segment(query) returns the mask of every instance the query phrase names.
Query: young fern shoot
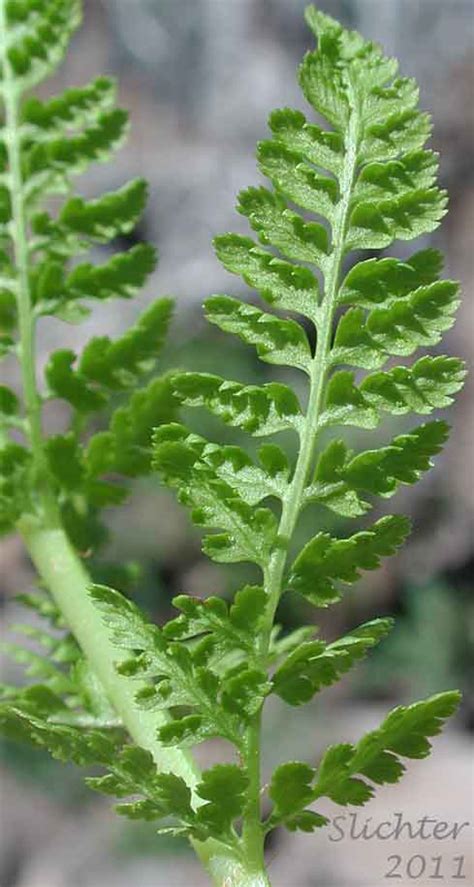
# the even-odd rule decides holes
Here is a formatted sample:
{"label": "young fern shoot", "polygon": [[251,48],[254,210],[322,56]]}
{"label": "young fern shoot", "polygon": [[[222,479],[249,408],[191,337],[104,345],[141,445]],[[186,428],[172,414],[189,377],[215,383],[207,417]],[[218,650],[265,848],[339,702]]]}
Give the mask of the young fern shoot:
{"label": "young fern shoot", "polygon": [[[239,208],[261,242],[232,233],[216,238],[216,251],[225,268],[257,290],[270,309],[265,311],[220,294],[206,301],[208,321],[254,345],[261,360],[301,370],[308,383],[306,408],[288,384],[248,385],[205,373],[176,373],[136,391],[142,372],[149,372],[168,324],[170,302],[157,301],[121,339],[94,338],[79,357],[64,349],[51,355],[46,371],[47,393],[38,390],[34,362],[35,323],[43,313],[78,321],[86,310],[82,300],[132,296],[153,266],[153,251],[141,245],[98,266],[86,263],[67,271],[68,259],[131,228],[143,208],[145,189],[141,181],[91,202],[69,195],[55,219],[39,207],[45,195],[69,192],[71,175],[106,156],[122,139],[126,117],[110,108],[112,85],[104,79],[46,102],[21,97],[60,57],[78,15],[74,0],[0,0],[4,118],[0,198],[3,232],[1,314],[7,328],[2,347],[19,355],[23,378],[23,407],[9,389],[0,390],[4,418],[2,527],[21,531],[49,594],[24,600],[65,632],[64,638],[38,633],[48,656],[12,650],[38,681],[26,689],[5,688],[0,718],[7,735],[45,746],[58,758],[103,765],[107,773],[87,780],[92,788],[121,799],[117,812],[135,819],[171,820],[164,830],[188,836],[215,883],[229,887],[269,886],[264,859],[264,837],[277,826],[310,832],[328,822],[312,805],[323,796],[340,805],[367,803],[379,784],[398,782],[404,770],[403,758],[422,758],[459,701],[456,690],[396,710],[356,744],[331,745],[317,764],[290,761],[277,768],[267,789],[261,783],[261,722],[265,699],[273,693],[290,706],[303,705],[355,665],[391,629],[391,619],[374,619],[329,644],[316,636],[313,624],[281,637],[274,618],[283,593],[293,589],[319,608],[337,603],[344,589],[396,551],[410,531],[405,516],[385,516],[346,538],[335,538],[321,528],[293,560],[289,550],[302,512],[313,501],[348,519],[366,515],[374,496],[391,497],[402,484],[415,484],[447,439],[447,423],[429,420],[379,447],[355,454],[338,435],[342,425],[375,430],[386,414],[423,416],[450,403],[465,374],[460,360],[428,353],[398,366],[390,361],[436,345],[454,321],[458,284],[439,278],[442,262],[437,251],[423,248],[408,259],[363,258],[344,273],[350,254],[378,250],[435,230],[446,211],[446,194],[436,186],[437,157],[424,147],[430,133],[429,116],[419,111],[416,82],[397,76],[397,64],[374,45],[310,6],[305,17],[318,42],[300,66],[300,85],[310,107],[328,123],[324,128],[289,108],[270,115],[271,139],[258,145],[258,164],[274,188],[250,188],[239,196]],[[97,509],[122,501],[127,491],[109,478],[149,473],[153,464],[165,483],[175,489],[197,525],[213,530],[203,541],[204,554],[219,563],[251,562],[260,570],[260,583],[239,589],[230,605],[218,597],[174,599],[180,615],[160,629],[120,592],[91,582],[75,552],[97,542]],[[256,461],[242,448],[209,442],[174,420],[176,404],[205,408],[226,423],[261,438],[292,430],[298,439],[296,462],[275,442],[261,444]],[[46,439],[39,419],[44,401],[53,396],[68,401],[73,415],[68,433]],[[187,749],[216,736],[234,749],[235,760],[199,772]],[[108,430],[90,434],[89,419],[105,405],[112,392],[129,398],[113,413]],[[23,444],[8,438],[12,429],[26,437]],[[307,328],[312,326],[317,345],[312,350]],[[270,813],[263,816],[265,792]],[[326,428],[337,432],[327,443]]]}

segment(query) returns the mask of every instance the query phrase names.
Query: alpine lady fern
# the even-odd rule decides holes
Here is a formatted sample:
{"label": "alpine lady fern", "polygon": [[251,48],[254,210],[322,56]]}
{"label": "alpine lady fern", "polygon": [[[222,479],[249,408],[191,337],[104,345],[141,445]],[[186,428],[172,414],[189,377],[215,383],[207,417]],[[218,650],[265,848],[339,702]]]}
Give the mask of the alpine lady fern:
{"label": "alpine lady fern", "polygon": [[[330,746],[317,765],[292,761],[277,768],[266,790],[261,784],[261,718],[266,697],[273,693],[290,706],[301,706],[348,671],[391,630],[391,619],[374,619],[329,644],[316,636],[312,624],[282,637],[274,623],[279,600],[288,589],[298,592],[318,608],[333,605],[364,570],[374,570],[404,542],[410,525],[403,515],[386,516],[342,539],[322,529],[293,558],[290,547],[302,511],[313,501],[348,519],[366,515],[375,496],[389,497],[427,471],[448,437],[445,421],[429,420],[375,448],[353,453],[339,436],[342,426],[373,430],[389,415],[426,415],[449,404],[464,379],[463,365],[455,358],[429,353],[407,362],[417,350],[435,346],[454,321],[458,284],[439,278],[442,262],[439,252],[426,248],[404,259],[363,255],[434,231],[446,211],[446,195],[436,184],[437,156],[424,147],[430,133],[429,116],[418,110],[418,89],[379,48],[310,6],[305,16],[318,42],[300,66],[300,85],[310,107],[326,121],[325,129],[289,108],[270,115],[271,139],[258,145],[258,165],[271,184],[242,192],[238,206],[259,240],[230,233],[216,238],[216,252],[224,267],[261,293],[267,312],[220,293],[205,301],[207,320],[255,347],[262,361],[299,370],[307,378],[307,404],[284,382],[250,385],[203,373],[176,373],[135,390],[141,376],[151,369],[169,321],[170,302],[156,301],[121,339],[94,338],[79,357],[67,349],[54,352],[47,363],[45,395],[38,393],[33,363],[35,318],[47,313],[75,322],[88,312],[83,300],[132,296],[155,265],[152,249],[141,244],[98,267],[86,262],[68,270],[69,259],[132,228],[143,207],[146,189],[141,180],[90,202],[69,195],[70,177],[107,156],[123,139],[127,117],[111,107],[114,86],[104,78],[45,102],[21,95],[48,72],[62,53],[78,14],[73,0],[0,0],[3,42],[1,86],[5,110],[0,201],[3,226],[2,287],[3,348],[20,354],[24,386],[24,410],[8,388],[1,392],[4,421],[2,525],[19,527],[52,597],[29,596],[23,601],[55,624],[72,630],[61,639],[39,632],[47,658],[18,649],[12,651],[40,681],[21,691],[6,687],[1,719],[7,734],[47,746],[56,757],[105,766],[107,774],[87,779],[90,787],[123,800],[117,811],[132,818],[172,821],[165,830],[187,835],[217,884],[268,885],[263,856],[264,835],[278,826],[310,832],[328,822],[312,805],[323,796],[340,805],[367,803],[378,784],[397,782],[404,770],[403,758],[425,758],[430,742],[459,703],[455,690],[395,710],[359,743]],[[261,582],[238,589],[231,604],[217,597],[174,599],[179,615],[160,630],[119,592],[90,582],[71,547],[97,540],[97,510],[122,501],[127,491],[110,477],[146,474],[153,467],[189,509],[194,523],[208,530],[202,550],[217,563],[249,562],[258,568]],[[278,443],[262,443],[255,460],[241,447],[210,442],[174,420],[176,404],[205,408],[224,422],[260,438],[291,430],[299,440],[295,464]],[[236,759],[200,773],[185,750],[215,736],[232,746]],[[72,418],[68,433],[44,440],[39,417],[43,400],[53,397],[69,402]],[[123,392],[132,392],[113,414],[107,431],[87,433],[90,417]],[[68,195],[54,218],[40,206],[51,193]],[[7,440],[11,428],[22,432],[30,446]],[[361,259],[346,271],[354,251]],[[264,790],[269,813],[262,815]]]}

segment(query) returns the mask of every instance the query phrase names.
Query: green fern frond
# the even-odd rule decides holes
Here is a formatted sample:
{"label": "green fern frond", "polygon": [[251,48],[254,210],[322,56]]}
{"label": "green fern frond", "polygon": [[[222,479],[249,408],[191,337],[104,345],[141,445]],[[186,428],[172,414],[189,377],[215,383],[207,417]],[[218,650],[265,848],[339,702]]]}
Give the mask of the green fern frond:
{"label": "green fern frond", "polygon": [[[115,83],[101,76],[83,87],[67,89],[63,94],[43,100],[29,94],[30,88],[55,69],[80,18],[80,3],[72,0],[0,0],[1,55],[0,94],[5,111],[0,142],[0,218],[2,229],[0,318],[3,332],[1,351],[32,363],[36,319],[47,314],[75,324],[89,315],[91,301],[135,297],[157,264],[154,248],[141,243],[122,253],[116,252],[102,264],[70,263],[79,255],[131,231],[144,211],[148,185],[139,178],[113,192],[87,200],[74,193],[73,180],[93,163],[105,161],[121,144],[128,129],[128,114],[115,107]],[[128,405],[119,402],[109,430],[100,433],[113,441],[103,473],[122,473],[119,462],[127,475],[150,471],[150,435],[162,415],[167,422],[174,417],[171,392],[166,383],[136,390],[154,367],[172,315],[170,299],[161,299],[144,311],[130,330],[113,342],[107,336],[93,338],[79,355],[64,349],[52,353],[46,365],[44,385],[35,393],[35,378],[29,369],[25,405],[6,387],[0,391],[1,428],[7,443],[1,454],[3,469],[0,493],[1,531],[10,531],[23,514],[42,512],[45,498],[28,495],[39,475],[43,489],[52,484],[54,492],[46,509],[52,512],[54,498],[74,540],[83,535],[88,511],[92,521],[98,508],[123,501],[127,488],[99,475],[97,457],[91,471],[89,451],[98,452],[96,440],[84,441],[91,415],[108,407],[111,393],[134,389]],[[64,399],[71,409],[71,423],[65,434],[40,443],[39,415],[47,399]],[[31,450],[9,442],[10,432],[28,433],[31,414],[36,428],[30,434]],[[43,205],[52,193],[61,198],[54,216]]]}
{"label": "green fern frond", "polygon": [[[59,608],[35,597],[24,601],[52,621],[52,632],[34,627],[23,632],[32,644],[9,649],[42,684],[5,691],[0,716],[5,734],[46,747],[57,757],[107,769],[88,781],[92,788],[122,800],[118,812],[133,819],[171,820],[170,833],[188,835],[216,881],[267,884],[263,853],[265,833],[280,825],[309,832],[326,824],[326,817],[306,808],[322,796],[342,805],[366,803],[377,785],[399,781],[404,769],[401,758],[422,758],[460,699],[451,691],[394,711],[359,743],[330,746],[317,768],[301,762],[283,763],[274,773],[267,793],[273,806],[268,820],[262,819],[260,762],[262,709],[270,693],[297,707],[343,676],[389,632],[391,619],[374,619],[327,644],[310,624],[282,637],[274,618],[283,593],[295,591],[321,609],[339,601],[344,589],[397,551],[410,530],[406,517],[387,515],[340,539],[318,526],[296,554],[293,541],[303,509],[314,501],[349,519],[365,515],[375,497],[388,498],[426,473],[447,438],[448,425],[437,418],[354,453],[338,434],[350,425],[371,432],[389,415],[426,415],[449,404],[462,385],[465,370],[459,359],[422,351],[435,347],[452,324],[458,301],[457,283],[439,279],[443,264],[437,251],[425,248],[404,259],[364,254],[435,231],[446,211],[447,196],[437,185],[438,156],[424,146],[431,132],[430,116],[419,110],[416,82],[397,75],[397,64],[374,45],[310,6],[305,17],[318,42],[301,63],[299,81],[306,102],[327,124],[308,122],[302,112],[285,108],[270,115],[270,137],[258,146],[258,164],[269,185],[243,190],[237,204],[257,238],[225,233],[214,241],[222,265],[261,293],[266,310],[223,294],[212,295],[205,304],[208,321],[254,347],[262,362],[300,370],[306,397],[292,389],[292,375],[257,386],[206,373],[174,373],[139,386],[152,369],[170,320],[170,300],[156,301],[121,338],[94,337],[79,355],[63,348],[50,355],[41,392],[37,389],[34,365],[34,327],[42,314],[77,323],[89,313],[88,301],[132,297],[154,269],[154,250],[141,244],[98,265],[70,260],[131,230],[144,210],[148,190],[141,178],[93,200],[73,195],[72,178],[119,147],[128,127],[125,113],[114,109],[114,85],[105,78],[42,103],[24,93],[55,67],[78,20],[76,0],[0,0],[1,76],[4,122],[0,148],[0,285],[1,353],[21,354],[25,403],[7,388],[0,389],[2,413],[0,529],[19,526]],[[239,589],[230,605],[214,596],[202,601],[181,595],[174,602],[180,614],[162,629],[149,622],[136,605],[114,590],[90,582],[70,543],[85,554],[105,537],[97,513],[127,496],[124,479],[153,471],[175,491],[196,525],[206,529],[202,550],[217,563],[249,562],[260,574],[256,583]],[[206,409],[223,422],[260,438],[290,431],[296,440],[295,459],[278,442],[265,442],[256,450],[207,440],[175,421],[175,403]],[[218,736],[230,744],[237,759],[199,773],[181,750]],[[44,439],[41,410],[50,398],[66,401],[72,420],[63,433]],[[108,427],[89,435],[89,418],[107,406],[115,395]],[[42,203],[52,194],[60,195],[59,209],[53,214]],[[63,624],[70,621],[85,656]]]}
{"label": "green fern frond", "polygon": [[[215,238],[216,252],[224,267],[258,290],[268,309],[264,310],[219,293],[205,302],[207,320],[255,347],[262,361],[301,370],[308,378],[307,402],[301,404],[290,384],[277,381],[258,387],[204,373],[180,373],[170,379],[176,396],[185,406],[204,407],[224,422],[260,437],[290,430],[298,437],[296,462],[277,443],[264,444],[255,460],[243,448],[206,440],[177,425],[157,429],[154,439],[154,466],[190,510],[196,524],[224,531],[204,539],[203,551],[220,562],[250,560],[261,570],[254,651],[246,653],[254,667],[271,674],[272,690],[289,704],[300,705],[341,676],[391,628],[387,619],[369,623],[330,644],[306,634],[282,655],[273,673],[272,634],[275,611],[285,590],[297,591],[319,608],[339,601],[344,586],[355,583],[363,571],[376,569],[384,557],[393,555],[409,533],[409,522],[402,516],[387,516],[345,538],[334,538],[322,528],[290,559],[290,546],[302,511],[309,502],[317,502],[348,519],[364,515],[375,497],[392,497],[402,484],[413,484],[429,469],[448,436],[448,425],[439,419],[419,425],[387,442],[353,453],[341,438],[320,441],[321,431],[353,426],[369,431],[378,427],[386,415],[425,415],[449,405],[464,381],[464,366],[459,359],[426,352],[410,363],[398,365],[392,360],[436,346],[452,324],[458,303],[458,283],[440,279],[442,256],[429,247],[405,259],[361,256],[355,265],[350,253],[389,247],[396,240],[411,240],[434,231],[446,211],[447,195],[437,184],[437,154],[424,147],[431,130],[429,115],[419,110],[416,82],[397,76],[397,62],[384,56],[379,48],[310,6],[306,18],[318,40],[317,50],[307,54],[300,69],[300,86],[309,105],[331,125],[326,129],[307,120],[302,112],[285,108],[270,115],[271,138],[258,146],[258,164],[271,187],[253,187],[239,194],[238,211],[246,216],[259,241],[231,232]],[[313,769],[304,764],[283,765],[269,791],[276,807],[268,827],[284,822],[289,829],[311,830],[325,824],[325,818],[303,808],[334,783],[333,799],[340,803],[367,801],[373,789],[351,774],[362,773],[375,782],[399,778],[403,769],[392,751],[411,756],[410,739],[392,743],[391,728],[396,721],[404,735],[430,736],[455,707],[457,695],[448,693],[392,714],[377,734],[378,752],[364,771],[361,753],[341,745],[341,791],[334,766],[323,761],[315,786]],[[245,642],[235,634],[226,606],[211,599],[205,604],[179,597],[176,605],[185,611],[169,628],[183,644],[198,636],[222,649],[231,644],[245,654]],[[260,733],[260,710],[249,727],[245,767],[259,789],[252,755]],[[412,748],[428,750],[427,739],[418,738]],[[366,747],[376,748],[373,736]]]}
{"label": "green fern frond", "polygon": [[[285,108],[270,115],[271,139],[258,147],[259,166],[274,188],[252,188],[240,194],[238,210],[246,216],[264,248],[246,236],[227,234],[216,238],[216,252],[226,268],[257,288],[269,306],[307,317],[316,327],[316,347],[313,354],[305,326],[223,295],[213,296],[204,303],[209,322],[255,346],[261,360],[302,369],[310,381],[305,413],[290,386],[275,381],[259,388],[205,374],[187,373],[171,378],[175,394],[185,406],[204,406],[225,422],[261,436],[291,429],[299,436],[299,455],[292,473],[282,450],[276,459],[282,470],[253,462],[242,451],[224,449],[203,440],[199,445],[200,461],[228,485],[228,497],[237,503],[241,498],[254,505],[269,495],[282,500],[280,531],[273,539],[272,610],[285,586],[285,540],[291,537],[304,504],[319,500],[345,516],[358,516],[369,507],[362,494],[391,496],[402,483],[412,484],[428,469],[447,436],[446,423],[432,422],[397,437],[387,446],[351,454],[342,441],[332,441],[323,452],[317,450],[317,436],[323,428],[350,425],[370,430],[380,425],[385,413],[424,415],[449,404],[462,383],[464,368],[456,358],[425,354],[409,366],[395,366],[379,371],[394,356],[408,357],[418,349],[436,345],[453,322],[459,285],[438,279],[443,260],[434,249],[421,250],[404,261],[390,257],[363,259],[343,276],[343,262],[352,250],[384,248],[398,238],[412,239],[435,228],[444,213],[445,195],[436,185],[437,157],[423,146],[430,133],[429,116],[417,110],[418,94],[414,81],[396,77],[396,61],[384,57],[379,48],[343,28],[327,16],[311,8],[307,18],[318,39],[318,50],[307,54],[300,70],[300,85],[310,105],[333,125],[328,131],[306,121],[302,113]],[[167,482],[171,481],[174,453],[158,432],[155,442],[155,463]],[[373,372],[356,377],[350,366]],[[252,515],[245,519],[253,536]],[[314,575],[314,600],[320,600]],[[323,217],[313,222],[308,213]]]}

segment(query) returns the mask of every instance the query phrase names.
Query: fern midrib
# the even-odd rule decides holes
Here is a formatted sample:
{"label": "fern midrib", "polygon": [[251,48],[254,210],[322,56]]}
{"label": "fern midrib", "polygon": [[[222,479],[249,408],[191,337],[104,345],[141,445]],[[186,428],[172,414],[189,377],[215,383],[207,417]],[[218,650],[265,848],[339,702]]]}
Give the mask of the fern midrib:
{"label": "fern midrib", "polygon": [[330,368],[330,357],[334,315],[336,307],[342,263],[344,256],[353,187],[358,165],[358,155],[360,120],[358,105],[351,90],[353,101],[348,129],[346,158],[340,181],[341,197],[338,214],[333,226],[333,251],[325,282],[325,293],[322,304],[321,318],[318,326],[316,351],[311,365],[310,392],[301,443],[293,478],[283,504],[278,533],[281,546],[274,551],[268,568],[265,574],[265,583],[269,597],[261,656],[267,656],[273,622],[282,590],[282,582],[290,542],[295,530],[299,515],[304,502],[304,492],[313,463],[324,400],[327,375]]}
{"label": "fern midrib", "polygon": [[[304,500],[304,492],[313,462],[324,400],[326,377],[329,369],[333,322],[345,245],[354,180],[357,172],[359,135],[359,110],[354,100],[349,121],[346,158],[340,181],[341,197],[338,215],[333,226],[333,241],[334,247],[325,282],[325,294],[318,331],[316,351],[311,365],[310,392],[303,433],[300,438],[301,444],[293,477],[283,504],[277,537],[279,544],[273,551],[268,567],[264,571],[264,582],[268,597],[264,626],[258,642],[258,659],[263,668],[267,667],[270,641],[276,610],[281,596],[283,579],[289,547]],[[260,763],[262,710],[255,715],[247,731],[246,744],[246,762],[249,781],[249,801],[245,813],[243,837],[249,859],[256,869],[263,864],[262,829],[260,807]]]}

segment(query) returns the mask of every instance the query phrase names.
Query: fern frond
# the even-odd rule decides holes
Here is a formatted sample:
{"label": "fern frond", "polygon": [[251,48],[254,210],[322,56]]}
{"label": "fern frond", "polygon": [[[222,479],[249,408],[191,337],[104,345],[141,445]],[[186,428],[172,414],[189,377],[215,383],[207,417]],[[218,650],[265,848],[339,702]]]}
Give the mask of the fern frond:
{"label": "fern frond", "polygon": [[[75,0],[0,0],[1,55],[0,94],[5,114],[0,141],[0,216],[2,244],[0,255],[0,320],[2,328],[0,351],[31,362],[36,319],[47,314],[75,324],[90,314],[90,301],[134,297],[156,267],[155,249],[142,243],[123,253],[116,252],[101,264],[71,262],[79,255],[131,231],[144,211],[148,185],[139,178],[109,193],[88,200],[74,193],[73,180],[93,163],[105,161],[121,145],[128,128],[128,113],[114,107],[115,83],[102,76],[82,87],[72,88],[45,101],[29,94],[30,87],[55,69],[80,18],[80,4]],[[100,507],[124,501],[125,487],[96,474],[98,445],[93,438],[85,447],[83,435],[92,414],[107,408],[111,393],[136,389],[154,367],[170,321],[171,303],[163,298],[144,311],[130,330],[114,342],[106,336],[93,338],[79,356],[66,348],[52,353],[47,361],[43,391],[30,391],[23,406],[7,387],[0,390],[1,427],[8,443],[0,455],[4,468],[0,493],[2,532],[11,530],[22,515],[40,509],[38,497],[27,496],[39,472],[44,489],[51,483],[62,517],[76,541],[82,535],[81,514],[93,516]],[[128,476],[150,471],[150,432],[162,416],[169,422],[174,416],[170,386],[158,383],[135,392],[129,404],[118,404],[106,440],[112,439],[104,472],[121,473],[119,462]],[[66,433],[41,443],[39,416],[44,403],[53,397],[67,401],[71,409],[71,421]],[[8,441],[11,431],[27,432],[32,411],[37,428],[31,434],[34,453]],[[61,197],[55,214],[44,208],[44,200],[54,193]],[[91,471],[89,450],[97,454]]]}
{"label": "fern frond", "polygon": [[235,234],[228,234],[216,238],[215,243],[216,253],[225,268],[230,272],[241,275],[246,283],[259,291],[263,299],[271,305],[284,310],[296,311],[314,320],[317,316],[317,307],[319,299],[319,284],[317,278],[305,267],[297,266],[278,258],[256,246],[252,239]]}
{"label": "fern frond", "polygon": [[[299,437],[299,456],[292,471],[285,453],[275,447],[272,464],[256,464],[240,449],[218,447],[180,431],[179,449],[167,448],[159,431],[156,438],[156,465],[168,483],[179,487],[181,498],[195,508],[190,478],[186,494],[173,472],[186,447],[188,461],[217,483],[223,480],[237,521],[241,519],[242,500],[254,505],[271,495],[282,501],[279,533],[269,537],[274,553],[269,592],[273,609],[287,581],[284,550],[305,503],[318,500],[344,516],[358,516],[369,508],[363,494],[391,496],[401,484],[412,484],[427,470],[447,437],[447,425],[438,421],[417,427],[379,448],[352,454],[342,441],[331,441],[324,452],[317,452],[317,437],[322,428],[348,425],[369,429],[377,428],[386,413],[424,415],[449,404],[464,379],[463,363],[455,358],[426,354],[410,365],[380,370],[393,356],[411,356],[417,349],[436,345],[453,322],[459,285],[439,278],[442,265],[440,253],[428,247],[403,261],[390,257],[363,259],[342,276],[342,262],[353,249],[383,248],[397,238],[408,239],[431,232],[444,213],[445,195],[436,186],[437,156],[423,146],[430,132],[429,117],[417,109],[418,93],[414,81],[397,77],[396,61],[385,58],[378,47],[345,30],[329,17],[310,8],[306,16],[318,39],[318,51],[308,53],[300,69],[300,84],[307,100],[334,128],[329,131],[306,121],[302,112],[283,109],[270,115],[271,139],[258,145],[259,166],[275,189],[251,188],[239,195],[238,210],[246,215],[264,247],[273,246],[278,253],[257,246],[251,238],[230,234],[216,238],[216,251],[225,268],[257,288],[269,306],[307,317],[316,327],[316,350],[312,351],[306,328],[295,320],[282,317],[222,295],[213,296],[204,303],[209,322],[255,346],[259,357],[266,362],[300,368],[310,377],[307,405],[304,412],[290,386],[275,381],[259,388],[204,373],[176,374],[172,379],[173,389],[183,405],[205,407],[224,422],[261,436],[292,428]],[[345,570],[344,552],[350,540],[329,542],[324,534],[318,534],[303,551],[323,551]],[[326,605],[311,561],[305,593]],[[357,378],[350,366],[372,371]],[[190,453],[189,446],[200,451],[198,464]],[[217,512],[208,511],[205,522],[217,520]],[[308,213],[323,217],[324,223],[310,220]],[[330,601],[339,597],[334,589],[328,591]],[[254,553],[254,562],[268,568]]]}
{"label": "fern frond", "polygon": [[21,699],[0,703],[0,723],[3,734],[14,741],[26,742],[47,749],[51,755],[61,761],[72,761],[80,766],[87,766],[110,763],[114,761],[120,741],[107,731],[72,726],[51,720],[52,711],[57,716],[67,714],[54,695],[49,693],[46,699],[43,689],[40,692],[30,693]]}
{"label": "fern frond", "polygon": [[266,362],[274,364],[284,364],[296,367],[306,372],[309,371],[311,356],[307,338],[301,326],[292,320],[283,320],[232,298],[223,296],[214,296],[206,301],[205,306],[208,320],[225,331],[235,334],[246,343],[255,345],[259,357]]}
{"label": "fern frond", "polygon": [[157,352],[163,343],[168,327],[172,306],[170,300],[163,299],[157,301],[145,311],[134,326],[119,339],[113,342],[106,336],[91,339],[82,353],[76,371],[72,366],[77,357],[70,351],[62,350],[53,353],[45,371],[51,394],[69,401],[79,411],[94,411],[107,401],[103,389],[114,390],[126,389],[136,383],[137,379],[153,367]]}
{"label": "fern frond", "polygon": [[[1,388],[0,529],[20,526],[95,670],[80,652],[54,605],[31,597],[26,602],[52,621],[52,630],[26,627],[26,645],[8,649],[41,684],[4,692],[0,720],[7,735],[49,748],[55,756],[108,770],[88,780],[92,788],[123,800],[117,811],[133,819],[172,820],[170,832],[189,836],[217,880],[264,881],[263,843],[266,832],[279,825],[310,832],[328,821],[306,806],[324,796],[340,804],[365,804],[378,784],[397,782],[404,770],[401,758],[422,758],[460,698],[454,691],[396,710],[357,744],[329,747],[317,769],[301,761],[285,763],[276,769],[267,792],[274,808],[262,821],[260,758],[262,708],[270,693],[297,707],[343,676],[389,632],[391,619],[372,620],[327,644],[310,624],[283,636],[274,620],[282,594],[291,590],[321,609],[340,600],[343,590],[397,551],[410,530],[406,517],[388,515],[340,539],[319,526],[295,553],[294,534],[307,503],[316,502],[349,519],[365,514],[373,497],[388,498],[426,472],[447,438],[448,425],[437,418],[355,453],[332,430],[352,426],[371,432],[386,415],[426,415],[449,404],[463,382],[464,368],[458,359],[426,352],[399,366],[393,361],[436,346],[452,324],[458,301],[457,283],[439,279],[442,263],[438,252],[426,248],[406,258],[352,256],[433,232],[446,212],[447,196],[437,185],[438,156],[424,147],[431,130],[429,115],[419,110],[416,83],[397,74],[397,64],[373,44],[312,7],[305,14],[318,44],[301,62],[299,81],[306,102],[328,125],[307,122],[303,112],[281,109],[270,116],[270,137],[258,146],[258,164],[269,186],[251,187],[239,194],[238,207],[258,239],[228,233],[216,239],[216,251],[225,268],[261,292],[266,311],[221,293],[206,300],[207,320],[254,348],[262,362],[300,370],[307,397],[293,391],[291,374],[258,387],[206,373],[175,373],[138,387],[152,369],[170,320],[170,300],[157,300],[121,338],[94,337],[79,355],[61,348],[46,363],[45,390],[37,390],[34,363],[34,326],[42,314],[77,323],[89,313],[88,301],[131,297],[154,269],[154,251],[141,244],[96,266],[75,258],[130,231],[144,210],[148,190],[141,178],[92,200],[73,194],[72,178],[119,147],[127,129],[127,115],[114,108],[114,84],[103,78],[42,103],[24,93],[56,65],[79,18],[76,0],[0,0],[0,85],[5,123],[0,144],[0,352],[22,355],[24,405],[9,388]],[[173,601],[180,614],[162,629],[149,622],[136,605],[113,589],[89,582],[69,542],[86,553],[105,537],[97,512],[126,498],[125,478],[149,474],[153,468],[176,493],[196,525],[206,529],[202,550],[217,563],[248,562],[261,573],[256,584],[239,589],[230,605],[214,596],[202,601],[181,595]],[[175,403],[207,409],[225,423],[261,438],[290,430],[297,441],[291,454],[273,440],[252,451],[207,440],[175,421]],[[197,774],[180,750],[217,737],[228,741],[239,758]],[[44,438],[40,411],[51,397],[66,401],[72,418],[64,433]],[[115,396],[108,426],[87,437],[89,417],[107,406]],[[55,213],[42,202],[53,192],[61,198]],[[155,763],[164,759],[174,772],[159,772]],[[124,746],[124,724],[137,744]],[[71,581],[79,603],[64,588]]]}
{"label": "fern frond", "polygon": [[[228,609],[213,598],[199,604],[181,596],[176,603],[185,613],[170,625],[171,634],[195,644],[198,636],[222,650],[233,645],[242,667],[244,653],[263,673],[278,663],[272,677],[272,690],[291,705],[301,705],[348,670],[390,629],[387,620],[375,620],[330,644],[315,638],[310,628],[276,655],[273,622],[283,592],[297,591],[319,608],[339,602],[343,587],[357,582],[363,571],[379,568],[382,558],[393,555],[409,533],[409,522],[402,516],[387,516],[344,538],[335,538],[321,527],[295,556],[289,551],[301,512],[309,502],[317,502],[348,519],[364,515],[374,497],[391,498],[403,484],[413,484],[429,469],[448,436],[448,425],[437,419],[395,435],[391,441],[354,452],[339,438],[319,442],[322,430],[353,426],[370,431],[378,427],[386,415],[426,415],[448,405],[463,383],[464,366],[457,358],[427,353],[399,366],[392,359],[435,347],[452,324],[458,303],[458,283],[440,279],[442,260],[436,249],[423,249],[406,258],[351,256],[353,252],[384,249],[397,240],[410,240],[434,231],[446,211],[447,195],[437,186],[438,157],[424,146],[431,132],[430,116],[419,110],[416,82],[397,76],[397,61],[385,57],[379,48],[310,6],[306,18],[318,40],[317,50],[307,54],[300,68],[300,85],[308,104],[330,124],[327,129],[306,120],[304,113],[286,108],[270,114],[271,138],[258,145],[258,166],[271,185],[248,188],[238,196],[238,211],[246,217],[258,240],[231,232],[215,238],[216,254],[226,269],[257,290],[266,304],[266,311],[220,293],[205,301],[207,320],[255,347],[259,358],[267,363],[301,369],[308,379],[307,397],[301,404],[287,379],[254,387],[206,373],[176,373],[170,381],[177,398],[187,407],[204,407],[223,422],[260,437],[290,430],[298,437],[296,462],[276,443],[265,444],[254,458],[243,447],[219,445],[176,425],[158,429],[154,439],[154,466],[191,512],[194,523],[224,531],[204,539],[203,551],[221,563],[248,559],[261,569],[253,656],[235,630]],[[326,783],[324,761],[315,787],[315,772],[305,764],[282,764],[269,791],[275,807],[269,827],[284,821],[288,828],[310,830],[325,824],[325,818],[303,808],[334,780],[333,800],[358,803],[370,797],[371,789],[349,775],[346,799],[332,765]],[[402,710],[387,720],[426,737],[435,726],[427,713],[436,712],[436,724],[454,710],[454,695],[448,694],[413,706],[421,719]],[[245,764],[258,790],[253,757],[260,730],[260,710],[249,727]],[[345,775],[356,772],[360,759],[351,747],[341,746],[341,766]],[[381,727],[380,749],[392,748]],[[380,751],[381,782],[383,767],[393,763]],[[396,748],[410,755],[409,739]],[[427,749],[426,740],[414,741],[416,747]],[[377,765],[365,774],[377,777]]]}

